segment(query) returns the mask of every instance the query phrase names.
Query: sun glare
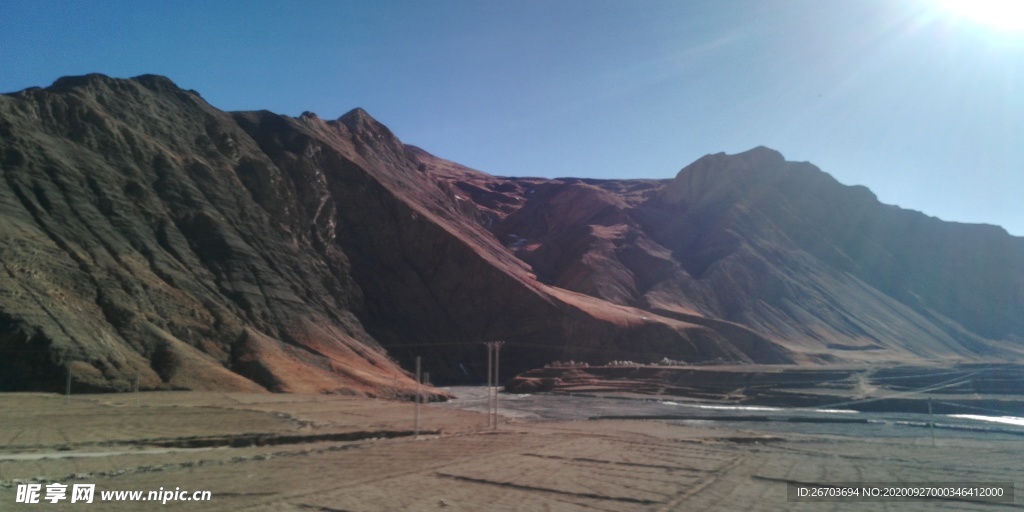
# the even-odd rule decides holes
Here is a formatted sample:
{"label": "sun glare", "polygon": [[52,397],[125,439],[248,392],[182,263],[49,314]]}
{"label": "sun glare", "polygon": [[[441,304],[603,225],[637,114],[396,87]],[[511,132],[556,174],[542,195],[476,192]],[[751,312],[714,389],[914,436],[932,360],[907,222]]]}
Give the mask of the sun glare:
{"label": "sun glare", "polygon": [[1003,31],[1024,32],[1024,0],[940,0],[943,7],[951,14],[959,18],[968,20],[972,22]]}

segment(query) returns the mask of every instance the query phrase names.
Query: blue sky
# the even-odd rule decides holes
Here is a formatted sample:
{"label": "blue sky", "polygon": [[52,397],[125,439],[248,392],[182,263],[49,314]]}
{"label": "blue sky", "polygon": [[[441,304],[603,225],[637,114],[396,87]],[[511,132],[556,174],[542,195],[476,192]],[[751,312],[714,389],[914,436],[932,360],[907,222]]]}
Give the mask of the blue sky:
{"label": "blue sky", "polygon": [[308,109],[328,119],[363,106],[405,142],[491,174],[612,178],[668,178],[705,153],[743,151],[762,144],[780,151],[790,160],[810,161],[844,183],[869,186],[883,201],[955,221],[997,224],[1024,236],[1024,31],[1000,28],[945,7],[944,0],[556,1],[171,1],[150,2],[1,0],[0,9],[0,92],[47,85],[60,76],[98,72],[122,78],[147,73],[166,75],[182,87],[199,91],[212,105],[224,110],[264,109],[295,116]]}

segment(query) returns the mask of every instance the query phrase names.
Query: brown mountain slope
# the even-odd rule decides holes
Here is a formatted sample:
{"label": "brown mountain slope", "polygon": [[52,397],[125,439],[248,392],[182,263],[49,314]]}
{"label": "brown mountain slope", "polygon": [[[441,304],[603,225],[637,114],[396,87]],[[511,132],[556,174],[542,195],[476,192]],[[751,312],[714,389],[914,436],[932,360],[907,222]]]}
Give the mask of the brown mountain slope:
{"label": "brown mountain slope", "polygon": [[[358,109],[333,122],[309,114],[292,120],[266,113],[239,113],[234,116],[287,176],[305,169],[322,170],[337,214],[336,242],[350,259],[353,278],[363,292],[365,303],[364,325],[394,356],[410,365],[416,354],[425,358],[425,366],[442,379],[479,378],[486,374],[484,340],[503,339],[510,343],[502,358],[509,371],[538,366],[557,358],[609,357],[618,358],[640,351],[703,359],[754,359],[717,331],[692,323],[653,315],[544,285],[536,279],[530,268],[511,253],[484,227],[521,202],[514,195],[490,194],[497,204],[489,204],[485,196],[489,186],[512,191],[502,180],[437,159],[418,149],[405,147],[387,129]],[[765,339],[764,358],[773,361],[788,360]],[[483,205],[477,208],[467,196],[474,188]]]}
{"label": "brown mountain slope", "polygon": [[628,353],[633,342],[667,354],[746,358],[713,329],[674,320],[650,321],[642,312],[545,287],[479,223],[474,208],[462,207],[455,191],[426,171],[415,153],[360,109],[328,123],[311,114],[295,119],[264,112],[227,114],[210,107],[197,94],[180,90],[167,79],[150,75],[122,81],[92,74],[0,97],[2,172],[0,246],[4,268],[0,276],[0,389],[59,389],[69,368],[77,389],[126,389],[137,374],[143,388],[234,389],[292,391],[408,392],[410,381],[375,340],[382,340],[406,363],[421,353],[436,376],[482,376],[482,340],[501,337],[530,348],[506,352],[505,365],[523,368],[589,350]]}
{"label": "brown mountain slope", "polygon": [[126,389],[137,374],[143,388],[234,389],[238,390],[395,392],[409,389],[411,382],[364,330],[354,313],[362,304],[361,292],[349,276],[347,257],[333,244],[333,219],[320,205],[329,195],[313,174],[296,176],[282,192],[286,200],[262,208],[249,189],[280,188],[284,182],[259,182],[274,165],[231,117],[161,77],[146,76],[124,81],[94,75],[59,80],[51,87],[0,96],[0,127],[3,145],[0,190],[0,249],[2,256],[0,315],[0,389],[62,389],[67,367],[71,369],[76,389]]}
{"label": "brown mountain slope", "polygon": [[683,170],[674,181],[499,178],[460,166],[403,143],[361,109],[330,122],[308,113],[295,119],[266,112],[223,113],[160,76],[121,80],[94,75],[59,80],[51,87],[0,96],[0,331],[0,389],[58,389],[69,367],[79,388],[125,389],[136,374],[144,387],[354,392],[378,394],[408,393],[412,381],[390,357],[409,369],[418,354],[437,381],[483,379],[486,354],[480,342],[503,338],[502,366],[506,375],[562,358],[598,363],[614,359],[753,362],[904,361],[909,360],[1019,358],[1024,328],[1023,241],[990,227],[953,225],[880,204],[863,188],[844,187],[808,164],[792,164],[765,148],[734,156],[710,155]]}
{"label": "brown mountain slope", "polygon": [[[827,348],[905,352],[921,358],[964,357],[1020,357],[1024,320],[1024,239],[1012,237],[997,227],[948,223],[914,212],[880,204],[865,187],[845,187],[810,164],[786,162],[776,151],[760,148],[736,156],[710,155],[685,168],[670,185],[645,205],[642,216],[651,236],[671,247],[690,274],[719,293],[716,314],[810,348],[817,342]],[[724,296],[745,298],[738,301],[723,300]]]}
{"label": "brown mountain slope", "polygon": [[776,151],[760,148],[738,155],[710,155],[685,168],[670,183],[564,180],[532,186],[528,202],[493,226],[493,231],[546,282],[617,303],[637,307],[659,315],[702,324],[724,320],[760,334],[794,352],[794,357],[822,361],[901,361],[1021,357],[1024,314],[1024,239],[1012,237],[999,228],[950,223],[882,204],[864,187],[845,187],[810,164],[786,162]]}

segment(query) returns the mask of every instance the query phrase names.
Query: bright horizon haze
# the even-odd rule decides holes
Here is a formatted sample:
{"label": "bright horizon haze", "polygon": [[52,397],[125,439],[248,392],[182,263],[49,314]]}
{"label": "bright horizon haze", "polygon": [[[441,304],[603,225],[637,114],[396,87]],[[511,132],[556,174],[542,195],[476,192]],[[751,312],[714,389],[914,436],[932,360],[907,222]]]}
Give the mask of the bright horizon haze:
{"label": "bright horizon haze", "polygon": [[120,78],[157,73],[201,94],[214,107],[228,111],[264,109],[294,117],[307,110],[329,119],[361,106],[404,141],[440,156],[494,175],[605,178],[671,178],[685,165],[708,153],[737,153],[762,145],[779,151],[789,160],[811,162],[846,185],[866,185],[883,201],[950,221],[995,224],[1024,237],[1024,2],[933,0],[888,1],[750,0],[624,2],[611,0],[423,1],[170,1],[166,2],[7,0],[0,4],[0,92],[47,86],[61,76],[101,73]]}

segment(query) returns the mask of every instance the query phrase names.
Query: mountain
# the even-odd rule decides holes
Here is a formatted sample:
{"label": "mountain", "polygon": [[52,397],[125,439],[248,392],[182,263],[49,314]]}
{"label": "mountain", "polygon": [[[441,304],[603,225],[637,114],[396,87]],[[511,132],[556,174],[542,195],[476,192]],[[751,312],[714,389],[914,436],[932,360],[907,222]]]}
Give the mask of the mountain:
{"label": "mountain", "polygon": [[820,364],[855,362],[971,361],[1020,359],[1024,348],[1024,240],[995,227],[953,224],[880,203],[866,188],[843,186],[810,164],[789,162],[764,147],[737,155],[711,154],[683,169],[674,180],[605,180],[496,177],[455,164],[404,143],[360,108],[332,121],[307,112],[295,119],[265,111],[224,113],[163,77],[148,75],[126,80],[92,75],[60,79],[52,85],[0,96],[0,369],[0,389],[62,389],[68,371],[77,390],[126,390],[138,376],[141,388],[356,393],[383,397],[410,394],[412,361],[419,355],[436,382],[481,380],[486,373],[485,341],[501,339],[503,376],[561,359],[600,363],[615,359]]}

